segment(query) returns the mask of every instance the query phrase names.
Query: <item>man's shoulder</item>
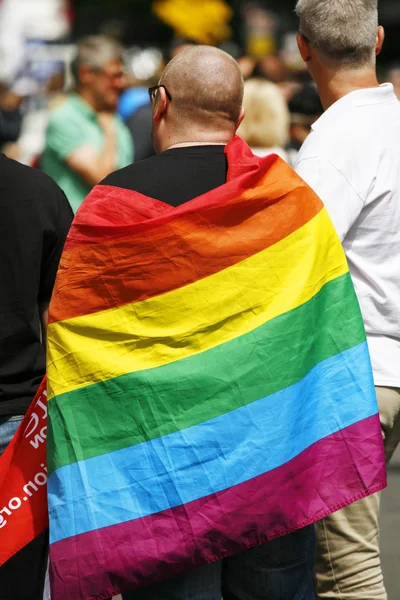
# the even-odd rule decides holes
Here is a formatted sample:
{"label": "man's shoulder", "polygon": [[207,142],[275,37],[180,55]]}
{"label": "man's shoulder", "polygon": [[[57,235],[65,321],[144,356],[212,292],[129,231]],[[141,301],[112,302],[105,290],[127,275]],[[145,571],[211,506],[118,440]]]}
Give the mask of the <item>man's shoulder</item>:
{"label": "man's shoulder", "polygon": [[0,174],[3,185],[6,182],[17,186],[25,186],[29,189],[31,185],[46,185],[58,187],[52,179],[42,171],[23,164],[13,159],[9,158],[5,154],[0,154]]}
{"label": "man's shoulder", "polygon": [[49,125],[52,126],[62,127],[68,129],[72,124],[77,123],[81,124],[85,119],[84,114],[79,110],[71,97],[66,96],[50,111],[49,120]]}
{"label": "man's shoulder", "polygon": [[141,187],[144,180],[148,182],[154,173],[154,169],[157,165],[158,161],[158,156],[156,155],[146,159],[133,163],[110,174],[99,184],[135,190],[136,186]]}
{"label": "man's shoulder", "polygon": [[347,122],[340,121],[335,124],[330,122],[320,123],[317,122],[303,144],[299,152],[298,161],[302,158],[321,157],[331,158],[345,151],[348,147],[348,141],[349,134]]}
{"label": "man's shoulder", "polygon": [[368,104],[351,104],[344,109],[342,105],[333,106],[327,110],[313,126],[310,134],[304,143],[299,153],[297,161],[313,158],[323,158],[335,164],[354,166],[355,160],[347,160],[357,155],[358,163],[365,161],[369,162],[377,159],[382,148],[387,147],[390,139],[397,135],[397,131],[400,126],[400,103],[394,102],[378,104],[374,103]]}
{"label": "man's shoulder", "polygon": [[323,121],[316,124],[299,151],[296,161],[296,166],[301,162],[307,160],[320,160],[343,173],[351,173],[356,167],[357,171],[360,166],[370,164],[376,155],[372,140],[376,139],[375,130],[365,124],[363,116],[357,113],[352,116],[348,115],[335,120]]}
{"label": "man's shoulder", "polygon": [[[1,154],[0,157],[0,176],[2,183],[3,192],[12,193],[15,199],[22,196],[37,197],[43,206],[49,202],[56,206],[59,198],[63,197],[62,191],[52,178],[42,171],[22,164]],[[6,202],[7,198],[2,194]]]}

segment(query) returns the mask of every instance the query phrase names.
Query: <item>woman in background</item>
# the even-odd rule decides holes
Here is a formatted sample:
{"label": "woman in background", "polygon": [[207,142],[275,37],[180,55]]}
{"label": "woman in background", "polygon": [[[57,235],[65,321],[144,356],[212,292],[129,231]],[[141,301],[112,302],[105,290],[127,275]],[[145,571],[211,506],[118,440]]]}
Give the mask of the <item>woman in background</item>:
{"label": "woman in background", "polygon": [[268,81],[256,78],[245,81],[244,87],[244,99],[245,117],[237,133],[247,142],[255,155],[263,157],[274,152],[286,160],[287,156],[284,148],[289,140],[290,115],[286,101],[281,91],[277,85]]}

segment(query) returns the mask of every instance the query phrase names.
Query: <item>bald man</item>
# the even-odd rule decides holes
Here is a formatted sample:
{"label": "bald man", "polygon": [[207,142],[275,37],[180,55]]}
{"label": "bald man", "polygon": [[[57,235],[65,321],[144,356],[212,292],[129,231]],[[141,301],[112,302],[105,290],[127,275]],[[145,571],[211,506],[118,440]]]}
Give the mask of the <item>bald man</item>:
{"label": "bald man", "polygon": [[107,177],[102,183],[134,190],[172,205],[177,206],[226,182],[227,168],[224,147],[233,137],[244,115],[242,111],[243,85],[242,77],[236,61],[227,54],[214,48],[203,46],[195,46],[182,52],[167,65],[158,85],[149,90],[153,106],[153,119],[152,139],[156,155],[120,170]]}
{"label": "bald man", "polygon": [[[153,125],[152,136],[156,155],[111,174],[101,184],[132,190],[176,207],[225,183],[227,174],[227,160],[224,152],[226,144],[230,142],[243,118],[243,79],[237,63],[227,54],[217,49],[205,46],[196,46],[183,51],[168,64],[157,86],[150,89]],[[314,531],[312,525],[216,563],[208,565],[125,595],[123,600],[220,600],[222,595],[227,600],[314,600],[312,577],[314,549]]]}

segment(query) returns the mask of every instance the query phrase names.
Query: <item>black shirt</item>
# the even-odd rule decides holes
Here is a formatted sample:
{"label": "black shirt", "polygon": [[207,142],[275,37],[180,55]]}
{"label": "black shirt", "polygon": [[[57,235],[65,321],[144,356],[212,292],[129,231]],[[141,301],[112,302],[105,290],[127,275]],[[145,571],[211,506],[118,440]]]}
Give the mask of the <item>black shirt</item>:
{"label": "black shirt", "polygon": [[73,217],[69,203],[60,188],[46,175],[0,155],[0,416],[23,415],[28,407],[45,372],[45,355],[41,340],[39,305],[50,300],[59,261],[67,233]]}
{"label": "black shirt", "polygon": [[224,152],[224,146],[210,145],[175,148],[128,166],[109,175],[101,184],[110,185],[133,190],[176,207],[225,183],[227,172],[227,161]]}

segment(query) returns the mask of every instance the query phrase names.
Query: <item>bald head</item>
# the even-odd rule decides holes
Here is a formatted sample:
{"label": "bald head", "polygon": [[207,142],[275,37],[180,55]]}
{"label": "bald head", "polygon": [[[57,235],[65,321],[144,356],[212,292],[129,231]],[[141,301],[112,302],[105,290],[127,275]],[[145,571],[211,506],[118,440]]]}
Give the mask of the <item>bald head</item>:
{"label": "bald head", "polygon": [[177,118],[196,123],[205,127],[216,127],[229,124],[236,125],[240,116],[243,100],[243,78],[237,62],[228,54],[216,48],[208,46],[194,46],[185,50],[175,57],[167,66],[159,82],[164,85],[173,98],[171,105]]}

